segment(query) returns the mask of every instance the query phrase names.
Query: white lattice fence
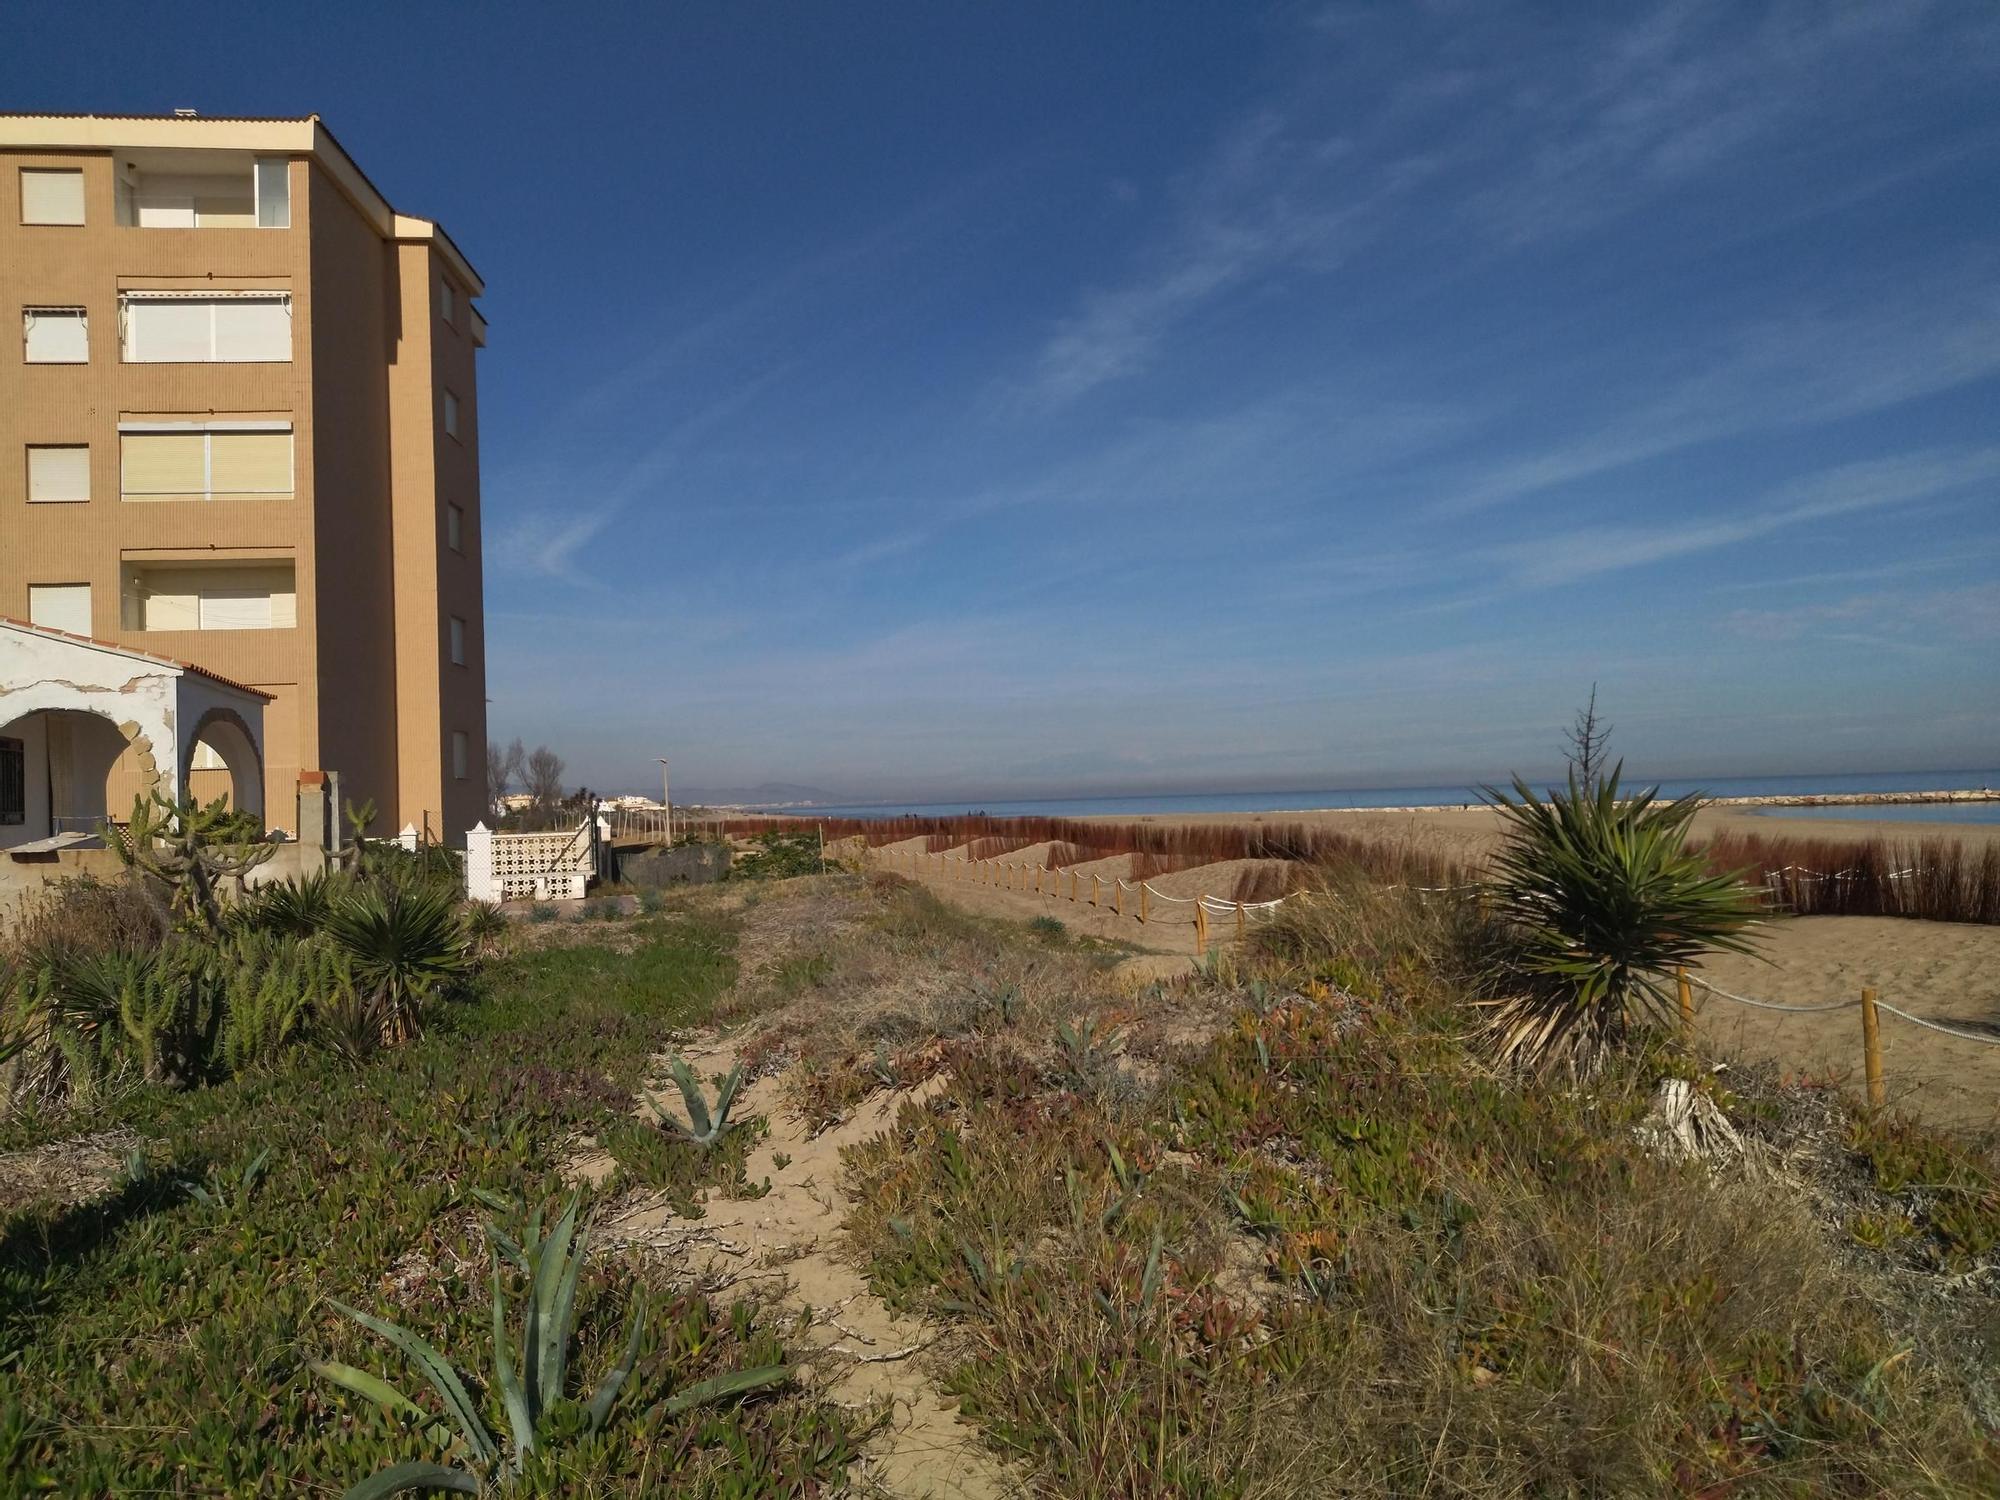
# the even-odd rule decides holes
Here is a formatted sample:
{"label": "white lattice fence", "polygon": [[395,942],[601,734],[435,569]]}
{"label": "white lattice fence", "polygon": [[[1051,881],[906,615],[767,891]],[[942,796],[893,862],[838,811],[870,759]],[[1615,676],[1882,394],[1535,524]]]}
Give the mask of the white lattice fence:
{"label": "white lattice fence", "polygon": [[588,821],[575,829],[533,833],[494,833],[479,824],[468,832],[466,854],[467,894],[474,899],[496,901],[524,897],[540,899],[572,899],[582,897],[595,870],[596,847]]}

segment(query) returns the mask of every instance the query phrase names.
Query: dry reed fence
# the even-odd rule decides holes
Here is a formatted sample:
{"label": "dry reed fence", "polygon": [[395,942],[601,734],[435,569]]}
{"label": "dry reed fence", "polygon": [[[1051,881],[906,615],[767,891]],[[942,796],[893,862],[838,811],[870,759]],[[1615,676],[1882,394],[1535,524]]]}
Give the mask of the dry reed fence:
{"label": "dry reed fence", "polygon": [[[926,853],[969,852],[974,860],[997,858],[1033,845],[1050,844],[1042,864],[1051,871],[1117,855],[1133,855],[1135,878],[1142,880],[1231,860],[1281,860],[1308,867],[1352,869],[1385,884],[1442,887],[1474,883],[1484,874],[1479,865],[1409,842],[1365,838],[1316,823],[1141,823],[1053,817],[999,817],[971,814],[945,817],[841,818],[733,818],[708,821],[699,828],[720,835],[823,831],[827,838],[858,837],[872,847],[922,838]],[[1701,849],[1717,872],[1741,872],[1773,908],[1798,915],[1880,915],[1977,924],[2000,924],[2000,843],[1976,849],[1950,837],[1854,840],[1731,833],[1707,841]],[[1254,877],[1255,894],[1227,892],[1229,899],[1262,900],[1283,891],[1267,889],[1275,876]]]}
{"label": "dry reed fence", "polygon": [[1763,888],[1771,906],[1798,915],[1878,915],[1975,924],[2000,924],[2000,843],[1972,849],[1954,838],[1840,840],[1725,833],[1703,845],[1703,852],[1717,872],[1740,872],[1747,884]]}

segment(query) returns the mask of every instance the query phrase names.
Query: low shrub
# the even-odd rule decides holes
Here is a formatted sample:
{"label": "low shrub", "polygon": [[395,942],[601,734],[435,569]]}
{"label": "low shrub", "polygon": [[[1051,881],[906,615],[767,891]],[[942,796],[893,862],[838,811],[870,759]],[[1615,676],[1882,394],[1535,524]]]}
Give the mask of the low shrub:
{"label": "low shrub", "polygon": [[[501,958],[460,1003],[438,1010],[424,1035],[357,1068],[305,1049],[283,1070],[254,1069],[201,1090],[133,1089],[99,1104],[91,1129],[140,1132],[144,1165],[79,1206],[30,1201],[0,1219],[0,1488],[9,1493],[307,1494],[355,1482],[389,1464],[454,1462],[443,1412],[421,1388],[404,1387],[425,1418],[388,1413],[315,1377],[311,1360],[404,1378],[378,1337],[335,1311],[335,1299],[406,1329],[448,1358],[473,1363],[492,1348],[489,1201],[547,1202],[558,1196],[571,1140],[623,1122],[663,1030],[698,1022],[735,973],[728,930],[690,919],[621,953],[588,944],[551,947]],[[832,1491],[855,1456],[866,1421],[806,1394],[770,1392],[720,1409],[675,1403],[743,1370],[790,1363],[777,1331],[747,1305],[718,1305],[675,1286],[657,1265],[590,1256],[576,1279],[571,1367],[595,1376],[624,1365],[638,1300],[649,1308],[612,1423],[586,1439],[582,1400],[549,1406],[551,1466],[527,1465],[513,1494],[635,1493],[658,1483],[692,1496],[772,1499]],[[513,1430],[499,1385],[466,1386],[477,1416],[491,1434]],[[6,1128],[9,1147],[33,1144],[74,1123],[20,1118]],[[519,1308],[525,1290],[515,1268],[502,1271],[508,1308]],[[269,1153],[247,1190],[247,1165]]]}

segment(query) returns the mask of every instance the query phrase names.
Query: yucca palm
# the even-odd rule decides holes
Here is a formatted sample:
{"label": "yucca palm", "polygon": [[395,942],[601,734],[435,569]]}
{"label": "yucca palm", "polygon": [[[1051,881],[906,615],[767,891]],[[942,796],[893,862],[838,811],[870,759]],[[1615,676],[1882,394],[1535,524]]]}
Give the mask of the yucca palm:
{"label": "yucca palm", "polygon": [[436,886],[366,885],[334,901],[323,928],[347,956],[357,992],[366,997],[379,1018],[384,1042],[399,1043],[415,1034],[424,1002],[468,971],[470,959],[453,892]]}
{"label": "yucca palm", "polygon": [[1567,789],[1542,798],[1517,776],[1513,795],[1483,789],[1502,819],[1504,839],[1487,892],[1491,910],[1509,932],[1504,984],[1514,993],[1495,1004],[1494,1037],[1504,1058],[1533,1068],[1557,1063],[1588,1069],[1623,1040],[1634,1017],[1673,1015],[1670,974],[1710,950],[1749,952],[1758,909],[1751,891],[1732,875],[1716,876],[1686,844],[1689,825],[1702,804],[1698,795],[1662,802],[1655,787],[1629,796],[1620,794],[1621,764],[1597,785],[1584,786],[1572,774]]}

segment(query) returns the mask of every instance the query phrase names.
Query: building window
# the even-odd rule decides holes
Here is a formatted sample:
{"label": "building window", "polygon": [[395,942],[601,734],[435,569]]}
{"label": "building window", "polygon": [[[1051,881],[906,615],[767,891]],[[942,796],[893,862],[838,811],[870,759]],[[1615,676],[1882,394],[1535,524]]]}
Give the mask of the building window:
{"label": "building window", "polygon": [[89,357],[87,315],[83,308],[29,307],[23,313],[25,357],[27,362],[46,363],[86,363]]}
{"label": "building window", "polygon": [[23,168],[19,172],[21,223],[28,225],[79,226],[85,223],[84,175],[80,169],[57,169]]}
{"label": "building window", "polygon": [[90,496],[90,451],[88,445],[29,445],[27,449],[27,500],[32,503],[88,502]]}
{"label": "building window", "polygon": [[152,565],[128,568],[123,585],[122,614],[124,628],[135,631],[220,631],[282,629],[296,626],[295,570],[292,562],[204,566]]}
{"label": "building window", "polygon": [[31,585],[29,589],[30,623],[36,626],[65,631],[76,635],[89,636],[92,630],[91,587],[86,583]]}
{"label": "building window", "polygon": [[441,278],[439,284],[439,309],[441,321],[456,328],[456,298],[454,289],[449,281]]}
{"label": "building window", "polygon": [[127,423],[120,426],[121,499],[133,501],[241,499],[290,499],[294,493],[293,434],[288,423],[195,424],[191,423]]}
{"label": "building window", "polygon": [[455,439],[460,436],[460,424],[459,401],[455,394],[447,390],[443,395],[444,425],[446,433]]}
{"label": "building window", "polygon": [[468,737],[464,731],[453,731],[451,745],[452,771],[455,780],[467,780],[469,755]]}
{"label": "building window", "polygon": [[257,158],[254,165],[254,182],[257,226],[263,228],[290,228],[289,201],[289,160],[284,158]]}
{"label": "building window", "polygon": [[170,153],[156,156],[142,152],[142,160],[123,162],[116,179],[117,223],[144,229],[237,229],[290,227],[289,160],[281,157],[238,158],[224,170],[183,171],[183,160]]}
{"label": "building window", "polygon": [[24,741],[16,738],[0,738],[0,825],[20,825],[25,822],[26,800],[26,762]]}
{"label": "building window", "polygon": [[446,504],[446,540],[451,551],[463,553],[463,533],[464,511],[461,506],[454,504]]}
{"label": "building window", "polygon": [[466,622],[462,618],[454,616],[449,619],[449,646],[450,660],[452,664],[461,666],[465,665]]}
{"label": "building window", "polygon": [[288,294],[125,293],[120,299],[124,361],[137,363],[288,362],[292,359],[290,298]]}

